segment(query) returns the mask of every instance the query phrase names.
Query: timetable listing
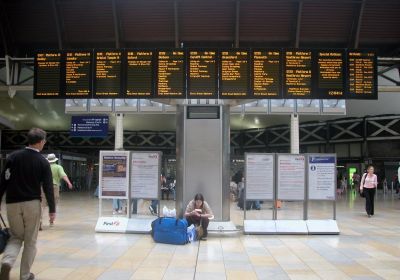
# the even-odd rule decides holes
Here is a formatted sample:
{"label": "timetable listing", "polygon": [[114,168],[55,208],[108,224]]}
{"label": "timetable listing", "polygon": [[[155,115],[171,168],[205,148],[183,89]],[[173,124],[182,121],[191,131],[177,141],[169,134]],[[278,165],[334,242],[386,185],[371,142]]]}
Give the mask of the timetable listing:
{"label": "timetable listing", "polygon": [[110,97],[115,97],[120,95],[121,89],[121,58],[122,54],[121,51],[108,51],[104,52],[96,52],[96,87],[95,96]]}
{"label": "timetable listing", "polygon": [[280,51],[253,51],[253,93],[255,97],[280,97],[280,85],[281,87],[280,78],[281,55]]}
{"label": "timetable listing", "polygon": [[188,93],[189,97],[193,96],[198,98],[203,97],[213,98],[217,96],[217,89],[216,62],[216,51],[189,51],[189,62],[188,85]]}
{"label": "timetable listing", "polygon": [[311,96],[311,92],[312,66],[312,51],[286,51],[285,60],[285,68],[284,72],[285,80],[285,92],[287,98],[296,97],[307,97]]}
{"label": "timetable listing", "polygon": [[185,80],[184,61],[185,57],[183,51],[158,51],[158,64],[157,71],[158,69],[157,86],[157,97],[185,97],[185,87],[184,89]]}
{"label": "timetable listing", "polygon": [[127,51],[127,81],[126,96],[131,97],[142,97],[151,96],[153,93],[153,51]]}
{"label": "timetable listing", "polygon": [[91,79],[90,75],[91,71],[91,52],[66,52],[65,69],[65,97],[81,97],[86,98],[90,97],[91,89]]}
{"label": "timetable listing", "polygon": [[375,68],[376,68],[375,62],[376,58],[374,53],[370,52],[348,52],[349,84],[349,92],[357,96],[370,95],[374,95],[376,90]]}
{"label": "timetable listing", "polygon": [[61,52],[55,52],[53,53],[38,53],[36,57],[35,66],[36,66],[35,73],[35,97],[60,97],[60,84],[61,62]]}
{"label": "timetable listing", "polygon": [[344,92],[344,51],[317,51],[317,72],[318,70],[317,91],[321,98],[338,97],[343,96]]}
{"label": "timetable listing", "polygon": [[244,97],[248,96],[249,83],[248,78],[248,51],[222,51],[221,56],[221,60],[220,91],[221,97]]}

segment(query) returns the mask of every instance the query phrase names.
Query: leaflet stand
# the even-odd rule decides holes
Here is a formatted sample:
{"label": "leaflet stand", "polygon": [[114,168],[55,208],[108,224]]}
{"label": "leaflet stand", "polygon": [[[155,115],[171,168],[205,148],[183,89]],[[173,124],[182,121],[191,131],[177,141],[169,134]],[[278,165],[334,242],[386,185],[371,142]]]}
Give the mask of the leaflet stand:
{"label": "leaflet stand", "polygon": [[103,199],[123,199],[128,200],[129,180],[129,152],[125,151],[100,151],[99,180],[99,217],[95,229],[96,232],[114,232],[125,233],[128,225],[128,217],[120,215],[116,216],[103,216],[102,203]]}
{"label": "leaflet stand", "polygon": [[[275,216],[276,218],[275,195],[276,193],[274,189],[275,181],[275,154],[255,153],[245,153],[245,187],[243,203],[244,215],[244,233],[249,234],[276,234]],[[271,201],[273,205],[272,220],[246,220],[246,201],[255,201],[257,200]]]}
{"label": "leaflet stand", "polygon": [[[307,183],[306,194],[307,198],[306,214],[307,219],[306,222],[309,234],[341,234],[336,221],[336,190],[337,186],[336,175],[336,154],[307,154]],[[333,201],[333,219],[321,220],[308,220],[308,213],[309,201]]]}
{"label": "leaflet stand", "polygon": [[131,207],[133,199],[148,199],[152,200],[154,199],[158,200],[158,216],[160,212],[160,191],[161,161],[162,153],[157,151],[133,151],[130,155],[131,160],[130,163],[131,166],[130,171],[130,187],[127,211],[129,219],[126,230],[127,233],[149,233],[151,230],[151,223],[158,217],[146,215],[136,215],[132,216],[132,211]]}
{"label": "leaflet stand", "polygon": [[277,179],[276,190],[276,197],[278,200],[295,201],[303,201],[303,220],[278,220],[276,216],[276,234],[308,234],[307,226],[305,221],[306,217],[305,186],[305,156],[300,154],[278,154],[276,157],[276,174]]}

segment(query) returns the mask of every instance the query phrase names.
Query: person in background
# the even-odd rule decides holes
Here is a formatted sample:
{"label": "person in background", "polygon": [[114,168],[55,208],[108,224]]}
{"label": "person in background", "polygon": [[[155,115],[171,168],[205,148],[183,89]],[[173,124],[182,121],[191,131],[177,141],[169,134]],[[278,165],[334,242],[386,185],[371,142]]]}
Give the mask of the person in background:
{"label": "person in background", "polygon": [[360,181],[360,176],[357,172],[357,169],[353,174],[352,178],[353,184],[354,189],[353,187],[353,189],[357,192],[359,191]]}
{"label": "person in background", "polygon": [[120,214],[123,212],[122,209],[123,208],[122,201],[121,199],[113,199],[112,206],[113,204],[113,215]]}
{"label": "person in background", "polygon": [[213,213],[210,207],[204,199],[202,194],[199,193],[195,195],[194,199],[189,202],[186,208],[185,214],[184,215],[188,222],[188,226],[193,224],[197,225],[201,225],[203,229],[203,234],[202,239],[206,241],[208,233],[207,229],[209,224],[209,218],[213,217]]}
{"label": "person in background", "polygon": [[10,272],[23,245],[23,251],[20,266],[20,280],[31,280],[36,278],[30,271],[36,255],[36,245],[41,216],[41,190],[42,188],[47,200],[49,208],[49,216],[51,224],[54,221],[56,213],[52,175],[49,163],[40,153],[46,142],[46,132],[39,128],[33,128],[27,133],[28,147],[19,151],[13,152],[6,160],[5,166],[0,178],[0,202],[5,192],[6,194],[7,214],[11,236],[6,246],[1,263],[0,279],[9,279]]}
{"label": "person in background", "polygon": [[[58,159],[54,153],[50,153],[52,154],[48,154],[47,159],[50,164],[50,166],[52,174],[53,181],[54,195],[55,202],[57,207],[60,197],[60,190],[61,180],[65,181],[69,189],[72,190],[73,186],[63,168],[61,165],[57,164]],[[42,190],[42,216],[44,211],[47,206],[47,200]],[[42,230],[42,218],[39,229],[40,230]],[[52,226],[54,222],[50,221],[50,225]]]}
{"label": "person in background", "polygon": [[375,191],[377,187],[377,177],[374,173],[374,167],[370,164],[367,168],[367,173],[364,174],[362,178],[360,188],[360,192],[362,192],[365,194],[366,204],[365,208],[367,213],[368,217],[370,217],[374,215],[374,199]]}

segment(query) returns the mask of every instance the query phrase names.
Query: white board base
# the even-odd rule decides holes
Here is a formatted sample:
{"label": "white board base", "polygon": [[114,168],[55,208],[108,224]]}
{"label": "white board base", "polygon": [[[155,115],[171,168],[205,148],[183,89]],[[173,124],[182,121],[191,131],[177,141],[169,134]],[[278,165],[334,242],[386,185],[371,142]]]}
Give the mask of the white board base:
{"label": "white board base", "polygon": [[129,219],[126,232],[129,233],[150,233],[151,231],[151,223],[158,217],[153,216],[153,217],[133,218]]}
{"label": "white board base", "polygon": [[306,222],[309,234],[340,234],[340,231],[338,227],[337,222],[336,220],[307,220]]}
{"label": "white board base", "polygon": [[308,234],[308,229],[305,221],[303,220],[276,220],[276,233],[279,234]]}
{"label": "white board base", "polygon": [[244,220],[244,233],[247,234],[276,234],[276,224],[274,220]]}
{"label": "white board base", "polygon": [[96,225],[95,230],[97,232],[106,232],[121,233],[125,233],[127,228],[128,222],[128,218],[124,217],[99,217]]}
{"label": "white board base", "polygon": [[208,232],[230,232],[237,231],[237,229],[235,225],[232,221],[210,221],[208,228]]}

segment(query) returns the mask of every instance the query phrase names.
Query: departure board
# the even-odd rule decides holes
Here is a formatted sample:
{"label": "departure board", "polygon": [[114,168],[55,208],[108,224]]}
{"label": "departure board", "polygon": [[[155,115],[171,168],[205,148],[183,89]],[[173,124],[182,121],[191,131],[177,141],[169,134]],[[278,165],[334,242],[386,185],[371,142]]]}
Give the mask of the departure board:
{"label": "departure board", "polygon": [[127,83],[124,97],[149,97],[153,95],[153,51],[131,51],[129,49],[126,53],[126,77]]}
{"label": "departure board", "polygon": [[203,51],[191,50],[189,52],[188,75],[188,98],[212,98],[210,99],[218,98],[217,79],[217,51]]}
{"label": "departure board", "polygon": [[315,80],[315,90],[318,94],[318,97],[322,99],[339,98],[344,98],[345,86],[345,54],[344,50],[319,50],[315,52],[315,56],[314,60],[316,63],[317,78]]}
{"label": "departure board", "polygon": [[375,52],[369,51],[350,51],[349,49],[347,58],[348,68],[348,83],[347,98],[360,99],[377,99],[377,58]]}
{"label": "departure board", "polygon": [[93,97],[98,98],[117,98],[121,97],[121,79],[122,51],[96,51],[95,54],[95,71],[94,92]]}
{"label": "departure board", "polygon": [[34,98],[56,98],[60,97],[60,91],[61,69],[61,52],[38,52],[35,57],[34,87]]}
{"label": "departure board", "polygon": [[186,81],[185,70],[185,52],[182,50],[174,50],[172,51],[159,51],[157,59],[157,84],[156,97],[163,98],[185,98]]}
{"label": "departure board", "polygon": [[249,50],[231,50],[229,51],[222,51],[220,54],[220,98],[244,98],[248,97],[249,91]]}
{"label": "departure board", "polygon": [[252,54],[252,82],[253,90],[252,90],[254,98],[281,98],[281,50],[254,50]]}
{"label": "departure board", "polygon": [[283,90],[283,98],[287,99],[294,98],[311,98],[312,94],[312,54],[311,50],[285,50],[283,76],[284,77]]}
{"label": "departure board", "polygon": [[91,98],[92,84],[91,72],[91,67],[92,55],[90,51],[75,51],[71,52],[66,52],[65,57],[65,64],[64,87],[64,93],[63,95],[67,98]]}

